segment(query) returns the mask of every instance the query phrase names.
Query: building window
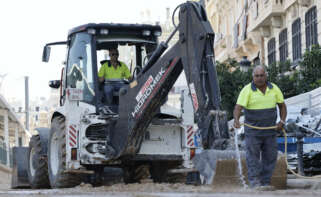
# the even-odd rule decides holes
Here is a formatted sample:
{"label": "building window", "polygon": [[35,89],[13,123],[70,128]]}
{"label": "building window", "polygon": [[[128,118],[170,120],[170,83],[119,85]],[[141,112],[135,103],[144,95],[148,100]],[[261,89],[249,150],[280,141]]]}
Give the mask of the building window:
{"label": "building window", "polygon": [[257,57],[253,60],[253,65],[255,65],[256,66],[261,64],[260,59],[261,58]]}
{"label": "building window", "polygon": [[302,55],[301,48],[301,19],[299,18],[293,22],[292,27],[292,48],[293,62],[296,62],[301,59]]}
{"label": "building window", "polygon": [[235,24],[233,30],[233,38],[234,36],[233,48],[238,48],[238,42],[239,28],[239,24]]}
{"label": "building window", "polygon": [[305,15],[306,33],[306,48],[309,49],[310,49],[312,45],[318,44],[317,37],[317,11],[316,7],[312,7],[310,10],[309,9]]}
{"label": "building window", "polygon": [[279,35],[279,46],[280,58],[280,62],[285,62],[288,56],[288,48],[287,33],[287,29],[285,29],[281,31]]}
{"label": "building window", "polygon": [[254,1],[254,8],[253,17],[255,20],[258,16],[258,14],[259,6],[257,1]]}
{"label": "building window", "polygon": [[268,43],[268,65],[270,65],[275,62],[276,62],[276,55],[275,42],[275,38],[273,38],[269,40]]}

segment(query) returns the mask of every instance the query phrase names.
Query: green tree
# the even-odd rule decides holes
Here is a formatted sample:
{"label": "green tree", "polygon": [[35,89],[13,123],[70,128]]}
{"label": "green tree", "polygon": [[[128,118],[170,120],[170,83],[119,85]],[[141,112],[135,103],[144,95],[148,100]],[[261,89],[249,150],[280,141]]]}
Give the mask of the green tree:
{"label": "green tree", "polygon": [[309,91],[315,88],[320,87],[321,83],[321,47],[318,45],[314,45],[311,49],[312,50],[308,50],[304,53],[302,62],[300,64],[300,71],[302,80],[300,80],[300,87],[301,91],[300,93]]}
{"label": "green tree", "polygon": [[286,98],[297,95],[297,90],[296,86],[297,86],[298,75],[294,74],[298,71],[291,71],[291,62],[288,60],[284,62],[274,63],[267,67],[268,77],[268,81],[277,84],[283,93],[285,98]]}
{"label": "green tree", "polygon": [[239,63],[233,59],[228,59],[227,63],[223,63],[217,62],[217,70],[219,83],[221,92],[222,103],[222,108],[227,111],[229,120],[233,117],[233,112],[234,106],[237,100],[238,95],[242,88],[251,81],[251,77],[252,69],[251,70],[250,68],[248,72],[243,72],[240,70]]}

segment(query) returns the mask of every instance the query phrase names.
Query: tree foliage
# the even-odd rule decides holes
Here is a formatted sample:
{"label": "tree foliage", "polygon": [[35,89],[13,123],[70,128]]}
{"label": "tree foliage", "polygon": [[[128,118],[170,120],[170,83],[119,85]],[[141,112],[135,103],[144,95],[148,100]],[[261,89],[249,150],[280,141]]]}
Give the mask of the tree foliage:
{"label": "tree foliage", "polygon": [[304,57],[303,55],[303,60],[300,64],[301,75],[302,80],[300,88],[305,92],[315,88],[320,87],[321,83],[321,47],[318,45],[314,45],[310,51],[305,52]]}
{"label": "tree foliage", "polygon": [[228,117],[231,118],[232,116],[233,109],[238,97],[238,95],[242,88],[251,81],[251,77],[252,69],[251,69],[247,72],[242,72],[240,69],[238,62],[233,59],[228,59],[227,63],[223,63],[217,62],[216,67],[217,65],[217,70],[220,88],[222,101],[222,108],[228,112]]}

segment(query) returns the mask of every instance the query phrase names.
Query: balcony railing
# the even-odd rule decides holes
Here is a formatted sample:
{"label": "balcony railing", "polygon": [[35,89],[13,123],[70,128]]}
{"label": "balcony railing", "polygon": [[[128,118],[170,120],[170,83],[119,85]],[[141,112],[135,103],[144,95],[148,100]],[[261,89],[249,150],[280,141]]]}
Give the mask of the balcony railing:
{"label": "balcony railing", "polygon": [[299,0],[284,0],[284,4],[283,7],[284,5],[284,10],[286,10],[294,4],[294,3],[298,1]]}
{"label": "balcony railing", "polygon": [[250,20],[251,20],[249,28],[250,31],[254,31],[259,29],[259,28],[263,26],[267,26],[271,25],[271,18],[275,16],[281,16],[284,12],[284,5],[286,0],[265,0],[263,1],[257,1],[252,5],[250,9],[250,13],[254,13],[253,14]]}

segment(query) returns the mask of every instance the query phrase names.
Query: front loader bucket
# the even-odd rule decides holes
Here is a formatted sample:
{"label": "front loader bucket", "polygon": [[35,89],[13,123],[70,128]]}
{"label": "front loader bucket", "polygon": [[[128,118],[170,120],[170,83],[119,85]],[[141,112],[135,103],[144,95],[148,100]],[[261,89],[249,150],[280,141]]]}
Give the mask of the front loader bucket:
{"label": "front loader bucket", "polygon": [[[204,178],[205,184],[212,184],[216,188],[229,188],[229,189],[241,187],[245,187],[248,185],[247,174],[247,170],[244,151],[240,151],[241,165],[242,171],[242,175],[239,172],[239,168],[236,151],[228,150],[205,150],[201,153],[196,155],[193,160],[195,167],[200,173]],[[279,155],[277,163],[271,180],[271,184],[277,189],[286,189],[287,172],[287,168],[284,155]],[[242,176],[244,178],[242,182]]]}
{"label": "front loader bucket", "polygon": [[29,160],[27,157],[28,147],[13,147],[13,165],[11,183],[11,187],[12,189],[21,188],[25,188],[30,187],[30,185],[28,179],[27,166],[27,162],[29,162]]}

